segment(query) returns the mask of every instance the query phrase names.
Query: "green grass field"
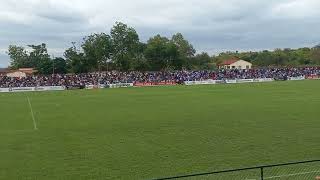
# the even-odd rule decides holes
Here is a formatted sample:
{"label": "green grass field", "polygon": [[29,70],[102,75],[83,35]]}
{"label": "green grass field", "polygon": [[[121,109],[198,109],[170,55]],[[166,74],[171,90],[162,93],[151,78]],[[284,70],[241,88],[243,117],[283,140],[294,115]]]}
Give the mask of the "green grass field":
{"label": "green grass field", "polygon": [[[0,180],[57,180],[118,179],[134,180],[146,179],[228,169],[277,163],[315,159],[320,159],[320,81],[300,81],[298,82],[283,82],[229,85],[161,87],[93,90],[86,90],[76,91],[0,94]],[[34,130],[34,126],[27,98],[29,97],[32,105],[38,130]]]}

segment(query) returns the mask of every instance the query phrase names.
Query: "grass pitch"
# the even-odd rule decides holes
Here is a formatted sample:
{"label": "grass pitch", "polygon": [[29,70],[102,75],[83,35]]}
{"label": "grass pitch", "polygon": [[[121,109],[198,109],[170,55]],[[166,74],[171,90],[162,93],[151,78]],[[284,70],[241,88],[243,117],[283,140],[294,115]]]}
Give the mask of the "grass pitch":
{"label": "grass pitch", "polygon": [[[34,180],[51,180],[62,179],[71,180],[104,179],[148,179],[207,171],[212,171],[266,164],[279,163],[312,159],[320,159],[320,81],[300,81],[298,82],[280,82],[257,84],[220,85],[206,86],[188,86],[94,90],[4,94],[0,94],[0,179],[7,180],[23,179]],[[29,97],[38,130],[34,130],[34,125],[27,97]]]}

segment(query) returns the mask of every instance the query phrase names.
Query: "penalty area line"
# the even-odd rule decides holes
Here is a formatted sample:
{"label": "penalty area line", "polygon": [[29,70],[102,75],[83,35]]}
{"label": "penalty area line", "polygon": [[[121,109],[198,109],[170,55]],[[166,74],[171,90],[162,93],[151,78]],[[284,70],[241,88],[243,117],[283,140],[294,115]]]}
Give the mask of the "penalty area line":
{"label": "penalty area line", "polygon": [[29,97],[27,94],[27,98],[30,110],[31,115],[33,122],[34,130],[38,130],[37,125],[34,114],[31,102]]}

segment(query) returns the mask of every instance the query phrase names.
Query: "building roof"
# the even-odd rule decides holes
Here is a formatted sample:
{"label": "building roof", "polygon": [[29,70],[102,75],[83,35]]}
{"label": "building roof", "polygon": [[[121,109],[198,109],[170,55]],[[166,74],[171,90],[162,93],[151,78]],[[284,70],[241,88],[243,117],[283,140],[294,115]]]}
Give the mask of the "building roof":
{"label": "building roof", "polygon": [[19,68],[18,71],[28,74],[32,74],[38,72],[33,68]]}
{"label": "building roof", "polygon": [[230,60],[226,60],[219,65],[230,65],[240,60],[238,59],[228,59]]}
{"label": "building roof", "polygon": [[10,71],[6,68],[0,68],[0,73],[6,73]]}
{"label": "building roof", "polygon": [[26,73],[24,74],[30,75],[35,73],[38,72],[38,71],[33,68],[22,68],[14,70],[11,70],[7,68],[0,68],[0,74],[16,73],[17,72]]}
{"label": "building roof", "polygon": [[253,64],[249,62],[241,59],[233,58],[232,59],[226,60],[220,64],[219,65],[221,66],[230,65],[239,61],[243,61],[251,64]]}

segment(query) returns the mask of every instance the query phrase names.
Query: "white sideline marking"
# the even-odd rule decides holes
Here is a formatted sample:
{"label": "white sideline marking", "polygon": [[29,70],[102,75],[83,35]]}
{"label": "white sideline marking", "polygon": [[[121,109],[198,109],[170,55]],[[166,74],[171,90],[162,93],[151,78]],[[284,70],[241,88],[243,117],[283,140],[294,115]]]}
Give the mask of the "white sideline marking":
{"label": "white sideline marking", "polygon": [[[307,172],[297,173],[291,174],[276,176],[272,176],[264,178],[265,179],[272,179],[285,177],[289,177],[293,176],[302,175],[314,173],[320,173],[320,171],[309,171],[311,172]],[[248,180],[257,180],[255,179],[245,179]]]}
{"label": "white sideline marking", "polygon": [[1,131],[0,132],[1,133],[7,133],[5,134],[12,133],[30,133],[35,131],[33,130],[3,130]]}
{"label": "white sideline marking", "polygon": [[35,118],[33,110],[31,103],[31,102],[28,96],[27,97],[27,98],[30,110],[31,115],[33,120],[34,130],[38,130]]}
{"label": "white sideline marking", "polygon": [[320,173],[320,171],[309,171],[311,172],[306,172],[298,173],[290,174],[278,176],[274,176],[263,178],[266,179],[272,179],[284,177],[289,177],[293,176],[302,175],[314,173]]}

